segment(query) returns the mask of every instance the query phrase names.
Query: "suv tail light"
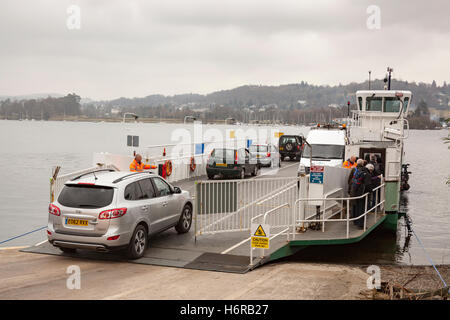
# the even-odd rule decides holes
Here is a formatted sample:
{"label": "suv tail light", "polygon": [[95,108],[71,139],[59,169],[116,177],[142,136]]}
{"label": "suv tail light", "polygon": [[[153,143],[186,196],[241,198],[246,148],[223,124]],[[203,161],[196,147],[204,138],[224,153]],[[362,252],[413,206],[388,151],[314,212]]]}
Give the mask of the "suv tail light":
{"label": "suv tail light", "polygon": [[49,206],[48,210],[49,214],[55,215],[56,216],[60,216],[60,209],[56,206],[52,204],[49,204]]}
{"label": "suv tail light", "polygon": [[300,145],[297,145],[297,149],[300,150]]}
{"label": "suv tail light", "polygon": [[269,151],[267,154],[267,157],[270,157],[271,155],[271,153]]}
{"label": "suv tail light", "polygon": [[121,217],[126,214],[127,210],[127,208],[119,208],[115,209],[112,209],[103,211],[99,214],[98,219],[112,219]]}

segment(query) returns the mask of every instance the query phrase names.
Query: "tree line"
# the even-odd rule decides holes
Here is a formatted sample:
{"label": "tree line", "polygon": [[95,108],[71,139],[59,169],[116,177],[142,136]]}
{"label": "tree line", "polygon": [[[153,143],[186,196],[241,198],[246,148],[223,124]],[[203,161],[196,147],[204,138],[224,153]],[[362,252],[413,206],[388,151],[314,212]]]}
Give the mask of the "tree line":
{"label": "tree line", "polygon": [[28,119],[33,119],[48,120],[52,117],[78,116],[82,115],[80,102],[81,98],[73,92],[63,97],[49,97],[42,99],[37,99],[17,100],[7,99],[0,102],[0,117],[13,120]]}

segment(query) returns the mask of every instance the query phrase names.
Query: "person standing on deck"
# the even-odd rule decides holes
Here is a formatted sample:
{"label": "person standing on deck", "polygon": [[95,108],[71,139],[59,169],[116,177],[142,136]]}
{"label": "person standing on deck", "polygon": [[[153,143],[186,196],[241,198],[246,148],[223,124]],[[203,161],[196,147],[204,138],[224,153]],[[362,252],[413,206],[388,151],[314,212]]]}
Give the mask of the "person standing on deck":
{"label": "person standing on deck", "polygon": [[[372,191],[370,195],[369,196],[368,209],[373,208],[376,204],[376,196],[377,190],[375,191],[372,190],[376,188],[380,185],[380,176],[379,174],[372,163],[370,163],[365,166],[368,170],[370,175],[371,181],[369,190],[365,190],[368,191]],[[379,197],[378,200],[379,202]]]}
{"label": "person standing on deck", "polygon": [[353,157],[349,157],[351,158],[347,160],[343,163],[343,167],[349,169],[356,167],[356,156],[352,156]]}
{"label": "person standing on deck", "polygon": [[[364,159],[358,159],[356,168],[352,177],[350,188],[350,197],[357,197],[361,196],[370,189],[371,179],[370,173],[368,171],[364,166]],[[352,218],[356,218],[365,212],[365,198],[364,197],[352,200]],[[355,225],[362,229],[364,222],[364,217],[353,221]]]}
{"label": "person standing on deck", "polygon": [[135,158],[131,164],[130,165],[130,171],[133,172],[141,172],[147,169],[154,169],[157,167],[155,166],[142,163],[142,156],[139,154],[138,153],[135,157]]}

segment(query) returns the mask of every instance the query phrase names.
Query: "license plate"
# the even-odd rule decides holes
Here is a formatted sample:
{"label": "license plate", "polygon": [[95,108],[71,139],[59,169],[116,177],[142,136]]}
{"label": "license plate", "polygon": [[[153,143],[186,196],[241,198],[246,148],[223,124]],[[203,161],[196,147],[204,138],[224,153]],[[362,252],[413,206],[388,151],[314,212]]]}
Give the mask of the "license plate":
{"label": "license plate", "polygon": [[216,166],[225,167],[227,167],[227,164],[225,163],[216,163]]}
{"label": "license plate", "polygon": [[66,225],[83,226],[88,226],[88,220],[79,219],[67,218],[66,219]]}
{"label": "license plate", "polygon": [[256,155],[256,158],[261,158],[261,155]]}
{"label": "license plate", "polygon": [[284,148],[282,147],[280,147],[279,150],[284,150]]}

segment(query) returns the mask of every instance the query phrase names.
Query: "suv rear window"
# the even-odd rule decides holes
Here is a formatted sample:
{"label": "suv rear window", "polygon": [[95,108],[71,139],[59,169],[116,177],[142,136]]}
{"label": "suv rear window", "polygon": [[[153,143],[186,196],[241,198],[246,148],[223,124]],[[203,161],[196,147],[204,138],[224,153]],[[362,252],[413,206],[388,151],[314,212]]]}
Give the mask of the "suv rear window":
{"label": "suv rear window", "polygon": [[101,208],[110,205],[112,201],[114,193],[114,189],[111,187],[98,186],[90,185],[65,185],[58,198],[58,202],[62,205],[67,207],[80,208]]}
{"label": "suv rear window", "polygon": [[234,159],[235,155],[235,150],[231,149],[214,149],[213,154],[212,152],[212,157],[222,159]]}
{"label": "suv rear window", "polygon": [[251,145],[249,149],[250,152],[267,152],[268,150],[268,146],[260,145]]}
{"label": "suv rear window", "polygon": [[283,136],[285,137],[281,137],[280,142],[280,144],[295,143],[297,143],[298,142],[296,137],[292,136]]}

